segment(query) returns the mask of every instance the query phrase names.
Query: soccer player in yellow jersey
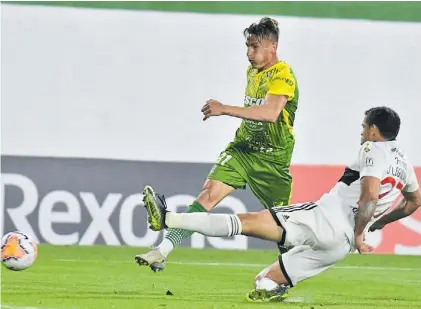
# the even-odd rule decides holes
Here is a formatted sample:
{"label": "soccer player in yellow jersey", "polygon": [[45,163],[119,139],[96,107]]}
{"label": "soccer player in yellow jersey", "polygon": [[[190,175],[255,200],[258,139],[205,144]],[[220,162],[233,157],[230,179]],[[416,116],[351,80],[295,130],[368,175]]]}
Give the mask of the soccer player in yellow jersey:
{"label": "soccer player in yellow jersey", "polygon": [[[220,155],[209,174],[201,192],[193,204],[188,208],[187,212],[209,212],[223,199],[237,189],[244,189],[247,184],[256,197],[261,201],[265,208],[289,204],[292,187],[292,178],[289,171],[290,163],[295,141],[293,130],[293,125],[299,97],[297,82],[291,67],[286,63],[278,59],[277,52],[279,32],[278,23],[273,19],[266,17],[244,29],[244,35],[246,39],[247,55],[250,65],[247,70],[247,82],[244,107],[225,105],[216,100],[208,100],[202,109],[204,120],[214,116],[226,115],[243,119],[234,139]],[[160,245],[148,253],[136,256],[136,261],[141,265],[150,266],[153,271],[163,270],[168,254],[186,238],[192,235],[192,232],[180,229],[170,229]],[[165,202],[162,196],[155,195],[151,187],[146,186],[144,192],[145,204],[152,203],[154,199],[158,198]]]}

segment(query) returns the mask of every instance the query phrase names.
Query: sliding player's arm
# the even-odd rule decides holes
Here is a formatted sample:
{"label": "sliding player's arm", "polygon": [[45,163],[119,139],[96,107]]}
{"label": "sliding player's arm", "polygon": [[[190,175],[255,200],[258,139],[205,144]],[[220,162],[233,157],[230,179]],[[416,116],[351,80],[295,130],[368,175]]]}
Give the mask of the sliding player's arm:
{"label": "sliding player's arm", "polygon": [[375,211],[379,194],[380,183],[380,179],[374,176],[364,176],[361,180],[361,193],[360,198],[358,202],[358,210],[356,215],[355,226],[355,233],[356,237],[363,236],[364,231],[367,225],[373,216]]}
{"label": "sliding player's arm", "polygon": [[295,79],[289,68],[285,68],[283,71],[277,72],[268,85],[268,91],[265,97],[265,104],[247,107],[243,107],[227,105],[222,104],[215,100],[208,100],[202,110],[205,120],[213,116],[226,115],[239,118],[273,123],[277,121],[282,110],[288,102],[294,98],[296,83]]}
{"label": "sliding player's arm", "polygon": [[381,183],[381,179],[386,168],[387,162],[383,153],[373,145],[371,143],[367,143],[361,148],[359,158],[361,185],[361,191],[358,203],[358,208],[355,220],[355,226],[354,230],[355,234],[355,247],[361,252],[367,252],[372,251],[373,248],[364,243],[364,232],[367,225],[371,219],[376,209]]}
{"label": "sliding player's arm", "polygon": [[409,184],[402,189],[403,198],[393,210],[389,213],[383,216],[378,220],[370,226],[369,231],[374,231],[382,228],[388,224],[406,217],[412,215],[417,209],[421,207],[421,192],[415,173],[414,169],[412,168],[409,174]]}

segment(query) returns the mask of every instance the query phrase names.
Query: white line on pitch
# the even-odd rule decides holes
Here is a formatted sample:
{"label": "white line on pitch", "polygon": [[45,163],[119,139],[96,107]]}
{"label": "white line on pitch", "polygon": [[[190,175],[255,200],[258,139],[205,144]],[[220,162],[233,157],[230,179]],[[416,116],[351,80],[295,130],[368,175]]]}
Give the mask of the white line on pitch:
{"label": "white line on pitch", "polygon": [[[213,262],[204,262],[182,261],[173,261],[171,262],[165,262],[168,264],[188,265],[193,266],[211,266],[234,267],[264,267],[269,264],[245,263],[235,263]],[[415,271],[421,271],[421,268],[411,268],[389,267],[365,266],[334,266],[334,268],[341,269],[355,269],[378,270]],[[89,260],[67,259],[57,259],[53,262],[91,262],[98,263],[96,262],[108,263],[117,264],[123,263],[127,263],[130,261],[120,261],[112,260],[114,261],[100,260]]]}
{"label": "white line on pitch", "polygon": [[14,306],[2,304],[0,306],[1,308],[10,309],[58,309],[56,308],[49,308],[41,307],[25,306]]}

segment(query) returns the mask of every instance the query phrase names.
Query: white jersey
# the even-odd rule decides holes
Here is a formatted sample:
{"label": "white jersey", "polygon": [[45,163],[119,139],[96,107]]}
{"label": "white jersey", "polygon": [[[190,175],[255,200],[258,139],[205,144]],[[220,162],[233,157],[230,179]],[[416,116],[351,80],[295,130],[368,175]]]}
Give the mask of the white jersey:
{"label": "white jersey", "polygon": [[409,192],[415,192],[419,187],[413,166],[408,161],[404,153],[398,146],[397,141],[387,141],[385,142],[365,142],[360,149],[358,159],[352,164],[347,167],[343,175],[329,193],[324,194],[318,202],[322,204],[340,204],[343,210],[347,213],[351,210],[355,211],[361,194],[360,179],[365,176],[372,176],[381,180],[381,185],[376,209],[371,221],[375,221],[386,212],[397,198],[402,190]]}
{"label": "white jersey", "polygon": [[[335,186],[315,203],[302,203],[290,206],[284,206],[274,207],[269,210],[277,223],[286,231],[282,234],[281,244],[295,247],[280,256],[281,268],[291,287],[298,282],[315,276],[344,258],[351,252],[355,251],[355,216],[361,192],[360,186],[362,177],[369,176],[378,178],[381,182],[380,190],[375,212],[372,221],[377,219],[388,210],[397,198],[402,190],[413,192],[419,188],[413,167],[409,163],[403,152],[398,146],[396,141],[388,141],[386,142],[367,142],[362,145],[357,160],[346,168],[344,173]],[[367,224],[366,231],[371,224]]]}

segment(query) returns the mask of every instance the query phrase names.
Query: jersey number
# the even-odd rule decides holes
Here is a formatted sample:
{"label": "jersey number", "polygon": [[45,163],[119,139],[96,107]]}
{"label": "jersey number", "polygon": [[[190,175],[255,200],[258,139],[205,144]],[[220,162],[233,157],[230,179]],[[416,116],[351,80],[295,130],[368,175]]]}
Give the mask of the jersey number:
{"label": "jersey number", "polygon": [[387,177],[381,181],[381,185],[391,184],[391,189],[381,194],[380,194],[378,198],[380,199],[382,198],[392,191],[392,189],[396,186],[396,187],[398,190],[402,190],[403,188],[403,184],[399,182],[396,184],[396,180],[392,177]]}
{"label": "jersey number", "polygon": [[228,155],[224,152],[218,157],[217,162],[217,163],[223,166],[223,165],[229,161],[232,157],[231,155]]}

